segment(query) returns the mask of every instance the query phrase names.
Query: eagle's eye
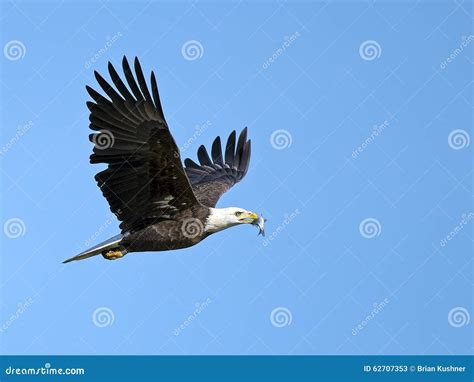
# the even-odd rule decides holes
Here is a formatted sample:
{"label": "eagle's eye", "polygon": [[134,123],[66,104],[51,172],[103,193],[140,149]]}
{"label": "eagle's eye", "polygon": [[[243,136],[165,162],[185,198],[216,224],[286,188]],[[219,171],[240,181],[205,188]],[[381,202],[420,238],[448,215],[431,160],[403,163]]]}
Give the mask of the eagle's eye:
{"label": "eagle's eye", "polygon": [[237,211],[236,213],[235,211],[235,216],[238,217],[243,213],[239,211]]}

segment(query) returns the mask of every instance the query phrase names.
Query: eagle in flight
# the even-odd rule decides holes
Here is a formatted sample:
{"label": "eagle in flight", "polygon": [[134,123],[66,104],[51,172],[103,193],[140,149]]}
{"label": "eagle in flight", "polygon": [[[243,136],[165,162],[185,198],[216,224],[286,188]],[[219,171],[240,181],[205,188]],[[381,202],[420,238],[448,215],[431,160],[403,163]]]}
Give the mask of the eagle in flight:
{"label": "eagle in flight", "polygon": [[131,252],[174,250],[193,246],[212,234],[239,224],[250,224],[259,226],[259,233],[264,234],[264,218],[241,207],[215,208],[219,198],[246,175],[249,166],[251,151],[251,141],[247,139],[247,127],[237,137],[235,130],[230,133],[223,152],[219,136],[213,141],[210,156],[204,146],[200,146],[197,153],[199,164],[187,157],[182,165],[179,149],[169,129],[162,110],[155,74],[151,72],[151,94],[138,59],[134,61],[135,76],[125,56],[122,63],[126,85],[110,62],[108,68],[115,90],[99,73],[95,72],[96,79],[106,96],[87,86],[87,90],[94,102],[86,102],[90,113],[90,128],[95,132],[88,137],[94,145],[90,163],[106,163],[108,168],[96,174],[95,178],[112,211],[120,221],[120,234],[63,262],[65,263],[87,258],[100,254],[105,258],[111,260],[120,258]]}

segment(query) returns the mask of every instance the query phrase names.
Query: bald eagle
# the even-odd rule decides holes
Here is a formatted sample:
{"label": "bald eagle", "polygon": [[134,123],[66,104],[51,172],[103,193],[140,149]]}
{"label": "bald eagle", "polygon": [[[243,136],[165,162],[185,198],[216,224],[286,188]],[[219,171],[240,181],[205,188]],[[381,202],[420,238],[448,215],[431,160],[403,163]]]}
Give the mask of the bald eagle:
{"label": "bald eagle", "polygon": [[188,158],[182,163],[179,149],[169,129],[162,110],[155,74],[151,71],[151,94],[138,59],[134,61],[135,77],[125,56],[122,65],[127,87],[110,62],[107,67],[115,89],[99,73],[94,72],[96,79],[106,96],[87,86],[87,90],[94,102],[86,102],[90,113],[90,128],[95,132],[88,137],[94,145],[90,163],[106,163],[108,168],[96,174],[95,178],[112,211],[120,221],[120,234],[63,262],[65,263],[88,258],[100,254],[105,258],[111,260],[120,258],[131,252],[174,250],[193,246],[212,234],[227,228],[241,224],[257,225],[263,235],[263,218],[254,212],[238,207],[215,208],[219,198],[246,175],[249,166],[251,151],[251,141],[247,139],[247,127],[237,137],[235,130],[230,133],[223,153],[220,136],[213,141],[210,156],[204,146],[200,146],[197,153],[199,164]]}

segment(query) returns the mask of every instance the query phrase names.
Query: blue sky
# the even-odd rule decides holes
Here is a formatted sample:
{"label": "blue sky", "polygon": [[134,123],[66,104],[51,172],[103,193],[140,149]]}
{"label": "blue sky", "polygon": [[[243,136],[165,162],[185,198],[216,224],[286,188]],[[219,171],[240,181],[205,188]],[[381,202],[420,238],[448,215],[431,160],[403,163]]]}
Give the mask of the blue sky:
{"label": "blue sky", "polygon": [[[250,2],[110,2],[36,2],[3,1],[1,14],[2,166],[0,351],[4,354],[472,354],[472,144],[472,5],[469,1],[419,2],[360,1]],[[90,152],[86,84],[96,86],[93,69],[105,75],[108,60],[119,66],[122,56],[139,56],[145,73],[156,72],[166,118],[184,156],[194,158],[199,145],[248,126],[254,150],[248,176],[221,199],[219,206],[239,206],[262,213],[268,219],[265,240],[254,227],[236,227],[213,236],[193,248],[173,252],[130,254],[120,261],[108,262],[100,258],[64,265],[60,261],[119,232],[118,226],[92,177],[103,167],[87,163]]]}

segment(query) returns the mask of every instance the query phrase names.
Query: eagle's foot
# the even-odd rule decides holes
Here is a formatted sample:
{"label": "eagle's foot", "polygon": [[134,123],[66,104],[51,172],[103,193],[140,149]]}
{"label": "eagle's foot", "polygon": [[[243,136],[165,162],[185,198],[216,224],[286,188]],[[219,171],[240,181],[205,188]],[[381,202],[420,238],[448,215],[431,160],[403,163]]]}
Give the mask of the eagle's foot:
{"label": "eagle's foot", "polygon": [[122,250],[113,250],[102,254],[105,259],[110,260],[115,260],[124,257],[126,253],[121,251]]}

